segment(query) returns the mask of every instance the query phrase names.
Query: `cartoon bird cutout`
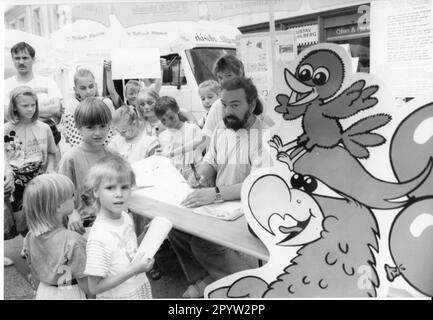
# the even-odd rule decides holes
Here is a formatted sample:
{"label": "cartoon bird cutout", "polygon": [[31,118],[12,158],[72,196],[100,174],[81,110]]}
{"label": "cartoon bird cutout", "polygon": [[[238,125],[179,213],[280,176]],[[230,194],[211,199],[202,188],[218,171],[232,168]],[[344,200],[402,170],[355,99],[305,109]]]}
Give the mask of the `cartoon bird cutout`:
{"label": "cartoon bird cutout", "polygon": [[367,148],[380,145],[386,141],[384,137],[372,131],[385,125],[391,120],[391,116],[387,114],[377,114],[363,118],[344,130],[339,120],[353,116],[359,112],[373,107],[378,103],[378,99],[372,96],[378,91],[378,85],[366,86],[365,80],[359,80],[354,82],[347,88],[338,94],[344,82],[346,75],[345,67],[342,58],[334,51],[324,48],[310,51],[300,62],[297,66],[295,74],[287,69],[284,70],[285,81],[291,91],[290,95],[284,94],[278,94],[276,99],[279,104],[275,107],[275,111],[283,115],[284,120],[292,120],[302,117],[303,134],[296,139],[285,144],[278,137],[274,137],[270,142],[271,147],[277,149],[279,159],[288,163],[289,167],[293,168],[293,163],[306,152],[310,152],[315,146],[326,148],[332,148],[338,145],[342,145],[356,158],[369,158],[369,152]]}
{"label": "cartoon bird cutout", "polygon": [[[210,285],[204,293],[210,298],[288,298],[311,297],[374,297],[379,283],[374,255],[379,250],[377,238],[379,233],[376,219],[369,208],[333,192],[325,184],[314,177],[294,173],[289,182],[277,174],[267,173],[259,177],[251,175],[247,178],[242,191],[245,217],[253,230],[266,246],[270,254],[268,263],[260,269],[240,272]],[[289,247],[297,248],[295,256],[289,251]]]}

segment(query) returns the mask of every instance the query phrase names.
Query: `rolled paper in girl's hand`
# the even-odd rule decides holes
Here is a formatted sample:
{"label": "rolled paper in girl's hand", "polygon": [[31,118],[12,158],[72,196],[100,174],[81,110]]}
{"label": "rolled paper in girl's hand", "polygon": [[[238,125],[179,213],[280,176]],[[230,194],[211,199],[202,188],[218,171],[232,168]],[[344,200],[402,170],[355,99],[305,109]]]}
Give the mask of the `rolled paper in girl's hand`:
{"label": "rolled paper in girl's hand", "polygon": [[166,218],[162,217],[155,217],[151,222],[149,227],[137,251],[136,256],[141,253],[144,253],[144,258],[153,258],[154,256],[172,228],[172,222]]}

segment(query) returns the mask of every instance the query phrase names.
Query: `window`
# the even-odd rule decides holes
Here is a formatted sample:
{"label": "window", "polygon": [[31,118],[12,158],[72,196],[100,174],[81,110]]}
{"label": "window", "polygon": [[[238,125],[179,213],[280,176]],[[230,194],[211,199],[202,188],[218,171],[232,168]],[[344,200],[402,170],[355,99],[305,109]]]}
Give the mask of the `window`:
{"label": "window", "polygon": [[40,12],[40,8],[38,8],[33,10],[33,20],[32,18],[33,26],[33,33],[37,34],[38,35],[42,35],[41,20]]}
{"label": "window", "polygon": [[180,56],[177,54],[170,54],[172,55],[162,56],[161,61],[163,68],[163,85],[175,85],[179,86],[187,83],[186,78],[184,74],[184,71]]}
{"label": "window", "polygon": [[349,46],[350,51],[352,58],[358,58],[358,65],[357,70],[352,70],[355,72],[369,72],[370,50],[370,28],[369,19],[364,19],[365,13],[358,13],[346,14],[338,14],[324,18],[324,41],[340,44],[345,44]]}
{"label": "window", "polygon": [[190,50],[185,50],[192,69],[194,75],[198,84],[206,80],[216,80],[212,72],[213,67],[215,62],[222,56],[229,53],[235,55],[235,49],[219,48],[194,48]]}
{"label": "window", "polygon": [[24,15],[20,17],[17,20],[16,24],[16,28],[20,30],[25,31],[25,19]]}

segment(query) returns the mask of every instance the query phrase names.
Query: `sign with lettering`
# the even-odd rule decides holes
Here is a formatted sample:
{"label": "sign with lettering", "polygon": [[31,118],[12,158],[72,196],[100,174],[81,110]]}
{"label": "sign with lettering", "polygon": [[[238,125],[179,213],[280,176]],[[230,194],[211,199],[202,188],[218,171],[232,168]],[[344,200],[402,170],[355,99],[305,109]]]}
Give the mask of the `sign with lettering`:
{"label": "sign with lettering", "polygon": [[369,24],[350,24],[350,25],[334,27],[335,28],[327,28],[326,31],[326,37],[327,39],[337,37],[360,34],[362,33],[369,32],[370,28]]}
{"label": "sign with lettering", "polygon": [[291,27],[287,29],[295,32],[297,44],[299,46],[312,45],[318,43],[318,26],[317,24],[313,24],[311,25],[307,25],[295,27]]}

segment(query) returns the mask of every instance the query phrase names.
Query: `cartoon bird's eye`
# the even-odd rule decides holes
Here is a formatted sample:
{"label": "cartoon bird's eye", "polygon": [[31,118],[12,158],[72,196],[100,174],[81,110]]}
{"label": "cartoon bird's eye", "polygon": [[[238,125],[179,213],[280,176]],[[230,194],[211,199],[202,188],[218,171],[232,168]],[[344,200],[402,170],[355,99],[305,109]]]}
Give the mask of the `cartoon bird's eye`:
{"label": "cartoon bird's eye", "polygon": [[314,177],[310,176],[304,176],[303,179],[303,186],[305,191],[310,194],[314,192],[317,188],[318,184],[317,185],[317,181]]}
{"label": "cartoon bird's eye", "polygon": [[304,182],[303,176],[299,174],[295,173],[291,178],[290,182],[292,187],[292,188],[299,189],[303,186]]}
{"label": "cartoon bird's eye", "polygon": [[299,68],[298,73],[299,80],[304,81],[304,82],[307,81],[311,80],[313,73],[313,69],[311,66],[311,65],[306,64],[304,65],[303,65]]}
{"label": "cartoon bird's eye", "polygon": [[324,67],[319,67],[314,71],[313,78],[313,83],[317,85],[323,85],[328,81],[329,77],[329,71]]}

